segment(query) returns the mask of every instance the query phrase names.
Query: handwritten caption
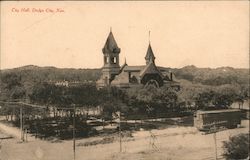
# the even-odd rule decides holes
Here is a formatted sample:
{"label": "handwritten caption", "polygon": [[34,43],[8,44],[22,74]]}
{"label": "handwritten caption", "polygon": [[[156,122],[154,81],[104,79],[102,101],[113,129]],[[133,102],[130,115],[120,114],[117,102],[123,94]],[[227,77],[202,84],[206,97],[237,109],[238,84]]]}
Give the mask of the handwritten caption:
{"label": "handwritten caption", "polygon": [[13,7],[15,8],[11,8],[11,12],[18,13],[64,13],[65,11],[64,9],[60,8],[17,8]]}

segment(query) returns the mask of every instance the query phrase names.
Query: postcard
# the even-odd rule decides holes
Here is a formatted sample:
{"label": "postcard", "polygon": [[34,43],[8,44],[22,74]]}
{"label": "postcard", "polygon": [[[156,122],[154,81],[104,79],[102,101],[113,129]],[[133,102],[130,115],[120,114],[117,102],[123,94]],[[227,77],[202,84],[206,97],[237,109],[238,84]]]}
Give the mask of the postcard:
{"label": "postcard", "polygon": [[0,160],[152,160],[192,160],[249,159],[249,1],[1,1],[0,78]]}

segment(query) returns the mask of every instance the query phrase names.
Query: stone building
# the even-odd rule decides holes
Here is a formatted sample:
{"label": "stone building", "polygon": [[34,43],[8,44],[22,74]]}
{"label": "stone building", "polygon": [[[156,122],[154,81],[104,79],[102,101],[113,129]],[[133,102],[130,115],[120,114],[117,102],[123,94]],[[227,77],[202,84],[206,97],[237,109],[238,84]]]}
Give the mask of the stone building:
{"label": "stone building", "polygon": [[119,55],[121,51],[117,44],[111,30],[104,46],[102,50],[103,54],[103,60],[104,64],[102,68],[102,74],[101,78],[97,82],[97,87],[100,88],[107,86],[114,86],[123,88],[127,88],[136,86],[141,85],[145,86],[152,85],[156,87],[160,87],[166,85],[179,88],[179,83],[174,81],[173,80],[173,74],[167,68],[161,67],[157,67],[155,63],[155,58],[150,42],[147,50],[145,58],[147,64],[140,66],[130,66],[126,63],[126,59],[124,64],[120,66],[119,59]]}

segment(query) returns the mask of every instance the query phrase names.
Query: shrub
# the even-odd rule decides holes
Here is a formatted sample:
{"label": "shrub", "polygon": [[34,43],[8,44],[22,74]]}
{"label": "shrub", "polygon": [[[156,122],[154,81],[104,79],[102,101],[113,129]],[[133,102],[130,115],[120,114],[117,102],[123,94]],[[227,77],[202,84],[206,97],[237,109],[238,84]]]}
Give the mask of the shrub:
{"label": "shrub", "polygon": [[224,150],[224,157],[229,160],[236,159],[246,159],[249,155],[249,134],[240,134],[229,138],[229,141],[225,142],[224,142],[223,146]]}

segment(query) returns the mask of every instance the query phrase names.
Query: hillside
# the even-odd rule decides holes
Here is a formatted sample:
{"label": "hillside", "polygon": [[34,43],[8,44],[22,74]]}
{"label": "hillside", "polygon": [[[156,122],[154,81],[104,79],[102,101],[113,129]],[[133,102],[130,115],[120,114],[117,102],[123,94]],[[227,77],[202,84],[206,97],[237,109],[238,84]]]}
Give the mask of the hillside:
{"label": "hillside", "polygon": [[226,84],[249,84],[249,69],[241,69],[229,67],[221,67],[213,69],[209,68],[198,68],[194,66],[188,66],[178,69],[174,69],[174,71],[176,78],[180,79],[184,79],[190,81],[194,83],[200,83],[206,85],[210,85],[214,86]]}
{"label": "hillside", "polygon": [[14,73],[14,74],[19,75],[22,77],[22,82],[33,81],[33,82],[44,81],[57,81],[61,80],[74,81],[95,81],[99,78],[101,74],[100,69],[80,69],[66,68],[46,67],[41,67],[32,65],[28,65],[28,66],[19,67],[19,68],[10,69],[2,70],[1,72],[1,76],[3,79],[6,75]]}
{"label": "hillside", "polygon": [[[31,82],[31,83],[35,82],[54,81],[64,80],[71,81],[96,81],[101,75],[101,69],[82,69],[66,68],[46,67],[42,67],[31,65],[20,67],[18,68],[1,70],[1,80],[8,78],[8,75],[13,73],[21,77],[21,81],[24,83]],[[206,85],[210,85],[214,86],[226,84],[249,84],[249,69],[238,69],[230,67],[222,67],[213,69],[209,68],[198,68],[194,66],[187,66],[182,68],[177,69],[175,68],[171,69],[175,76],[177,80],[182,79],[187,80],[193,83],[200,83]],[[166,70],[170,70],[167,67]]]}

